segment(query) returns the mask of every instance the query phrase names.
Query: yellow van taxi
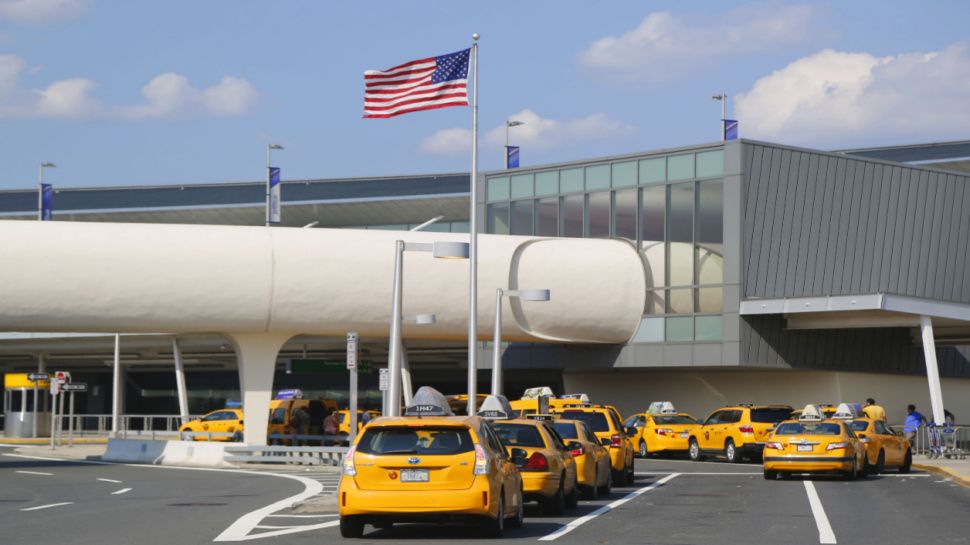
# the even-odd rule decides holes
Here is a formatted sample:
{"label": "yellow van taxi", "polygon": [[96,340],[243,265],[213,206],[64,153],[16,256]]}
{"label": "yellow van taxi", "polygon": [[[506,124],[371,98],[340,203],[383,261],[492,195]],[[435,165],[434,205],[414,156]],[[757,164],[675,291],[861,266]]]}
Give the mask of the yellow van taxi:
{"label": "yellow van taxi", "polygon": [[[337,411],[338,427],[338,435],[348,436],[350,432],[350,409],[342,409]],[[365,412],[368,414],[371,419],[377,418],[381,415],[380,411],[372,410],[359,410],[357,412],[357,427],[359,432],[363,425],[363,416]]]}
{"label": "yellow van taxi", "polygon": [[294,417],[296,412],[300,409],[304,409],[309,417],[307,431],[309,435],[321,435],[323,431],[323,421],[329,411],[334,411],[338,409],[337,402],[332,399],[318,399],[287,398],[270,400],[270,413],[267,433],[270,441],[275,444],[281,444],[288,445],[293,443],[287,436],[299,434],[300,430],[294,425],[298,419]]}
{"label": "yellow van taxi", "polygon": [[566,508],[575,508],[578,503],[579,488],[577,478],[577,464],[565,442],[547,421],[528,419],[511,419],[509,420],[494,420],[492,424],[502,443],[509,451],[513,461],[521,474],[525,501],[537,501],[545,514],[557,516],[563,514]]}
{"label": "yellow van taxi", "polygon": [[242,442],[244,432],[244,415],[242,409],[221,409],[207,414],[182,424],[178,429],[180,436],[183,440],[204,441],[227,441]]}
{"label": "yellow van taxi", "polygon": [[689,414],[675,411],[671,409],[661,413],[649,412],[636,414],[630,417],[624,422],[625,426],[635,428],[637,432],[631,439],[636,447],[638,456],[644,458],[660,454],[679,453],[687,452],[689,447],[689,438],[691,434],[699,425],[696,419]]}
{"label": "yellow van taxi", "polygon": [[865,468],[866,474],[878,474],[884,472],[888,468],[896,469],[901,473],[909,473],[912,465],[912,456],[911,445],[907,439],[880,420],[875,420],[865,417],[856,417],[855,419],[848,421],[848,425],[863,444],[866,451]]}
{"label": "yellow van taxi", "polygon": [[577,483],[586,499],[595,500],[601,492],[605,495],[610,494],[612,485],[611,472],[611,461],[608,449],[601,445],[599,440],[584,422],[576,420],[556,420],[551,424],[555,430],[566,443],[576,463]]}
{"label": "yellow van taxi", "polygon": [[609,406],[595,405],[578,405],[550,410],[564,419],[579,420],[585,422],[599,440],[601,445],[606,446],[610,454],[613,486],[621,486],[634,483],[634,447],[630,437],[636,434],[636,428],[623,426],[621,417],[617,410]]}
{"label": "yellow van taxi", "polygon": [[806,419],[805,412],[799,420],[790,420],[780,423],[772,433],[765,446],[763,461],[764,478],[770,480],[795,473],[838,474],[849,480],[853,480],[864,473],[865,448],[844,421],[835,419],[819,420]]}
{"label": "yellow van taxi", "polygon": [[478,416],[453,416],[443,395],[429,388],[422,388],[415,395],[404,417],[381,417],[368,424],[345,455],[338,495],[340,532],[345,537],[361,537],[366,524],[388,529],[396,522],[460,522],[477,524],[486,535],[499,536],[507,525],[513,527],[521,525],[524,515],[521,477],[488,421]]}

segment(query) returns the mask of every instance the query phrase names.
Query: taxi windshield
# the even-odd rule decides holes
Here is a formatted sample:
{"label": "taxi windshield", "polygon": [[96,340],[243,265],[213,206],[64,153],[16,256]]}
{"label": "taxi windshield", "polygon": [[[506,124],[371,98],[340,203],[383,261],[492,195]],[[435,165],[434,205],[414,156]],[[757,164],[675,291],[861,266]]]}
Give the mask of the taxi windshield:
{"label": "taxi windshield", "polygon": [[357,452],[380,455],[407,454],[436,455],[453,455],[472,451],[474,446],[467,428],[445,427],[437,427],[429,426],[420,428],[405,428],[391,427],[367,428],[357,446]]}
{"label": "taxi windshield", "polygon": [[848,423],[853,432],[864,432],[867,430],[869,423],[866,421],[852,421]]}
{"label": "taxi windshield", "polygon": [[757,423],[776,423],[784,420],[790,418],[792,411],[791,409],[783,408],[764,408],[762,409],[752,409],[750,417],[752,422]]}
{"label": "taxi windshield", "polygon": [[609,424],[605,415],[601,412],[572,410],[567,410],[560,413],[564,419],[580,420],[585,422],[593,432],[606,432],[610,431]]}
{"label": "taxi windshield", "polygon": [[653,419],[657,425],[675,425],[694,424],[698,423],[693,418],[682,415],[669,415],[667,416],[654,416]]}
{"label": "taxi windshield", "polygon": [[563,439],[577,439],[578,437],[576,425],[570,422],[561,422],[553,424],[554,428],[559,434]]}
{"label": "taxi windshield", "polygon": [[823,435],[836,436],[842,433],[840,424],[830,423],[820,423],[814,426],[807,427],[800,423],[792,422],[780,424],[774,433],[776,435]]}
{"label": "taxi windshield", "polygon": [[540,433],[536,427],[531,425],[517,424],[509,424],[497,423],[493,425],[503,445],[515,447],[526,447],[545,448],[544,442]]}

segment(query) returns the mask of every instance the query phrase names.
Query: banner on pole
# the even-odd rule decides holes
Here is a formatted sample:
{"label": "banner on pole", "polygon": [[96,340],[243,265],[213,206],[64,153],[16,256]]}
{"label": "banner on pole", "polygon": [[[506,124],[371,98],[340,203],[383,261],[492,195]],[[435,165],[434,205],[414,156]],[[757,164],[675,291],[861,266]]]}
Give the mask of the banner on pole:
{"label": "banner on pole", "polygon": [[42,221],[52,221],[53,201],[53,195],[54,193],[52,184],[41,184],[41,217]]}
{"label": "banner on pole", "polygon": [[520,146],[506,146],[507,156],[507,164],[509,169],[515,168],[519,168],[519,156]]}
{"label": "banner on pole", "polygon": [[739,136],[738,120],[724,119],[723,122],[723,132],[725,141],[730,140],[737,140]]}
{"label": "banner on pole", "polygon": [[269,167],[269,182],[270,204],[270,208],[269,223],[279,223],[281,220],[281,196],[280,171],[280,167]]}

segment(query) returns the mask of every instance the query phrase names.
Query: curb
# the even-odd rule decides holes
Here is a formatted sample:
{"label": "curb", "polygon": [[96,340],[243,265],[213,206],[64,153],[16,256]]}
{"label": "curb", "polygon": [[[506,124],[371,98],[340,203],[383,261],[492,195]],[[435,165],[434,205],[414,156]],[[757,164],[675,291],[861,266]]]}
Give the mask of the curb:
{"label": "curb", "polygon": [[939,475],[952,478],[953,480],[966,487],[970,488],[970,477],[966,477],[951,469],[946,467],[913,463],[912,467],[918,469],[930,472]]}

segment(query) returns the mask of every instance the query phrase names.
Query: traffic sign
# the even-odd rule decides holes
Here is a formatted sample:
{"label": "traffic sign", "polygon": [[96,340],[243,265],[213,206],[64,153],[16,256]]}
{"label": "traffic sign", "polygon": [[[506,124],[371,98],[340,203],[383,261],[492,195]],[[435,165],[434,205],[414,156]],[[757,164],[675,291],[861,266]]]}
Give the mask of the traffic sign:
{"label": "traffic sign", "polygon": [[379,391],[389,391],[389,382],[390,376],[388,368],[379,368]]}
{"label": "traffic sign", "polygon": [[55,381],[60,384],[65,384],[71,382],[71,376],[69,372],[61,371],[57,371],[55,374]]}
{"label": "traffic sign", "polygon": [[87,392],[87,383],[69,383],[62,386],[63,391],[68,392]]}
{"label": "traffic sign", "polygon": [[358,333],[353,331],[347,333],[346,356],[346,368],[349,370],[353,370],[357,368],[358,352]]}
{"label": "traffic sign", "polygon": [[28,379],[33,382],[49,380],[49,375],[46,373],[32,373],[28,375]]}

